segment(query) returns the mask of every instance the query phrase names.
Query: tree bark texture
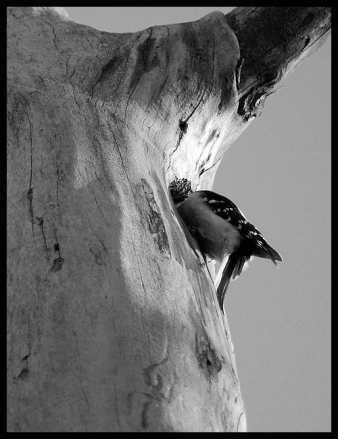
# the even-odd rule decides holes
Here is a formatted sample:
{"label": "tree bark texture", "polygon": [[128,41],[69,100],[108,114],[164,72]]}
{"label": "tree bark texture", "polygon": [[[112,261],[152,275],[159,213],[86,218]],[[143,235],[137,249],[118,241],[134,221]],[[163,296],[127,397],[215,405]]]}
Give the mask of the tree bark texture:
{"label": "tree bark texture", "polygon": [[323,41],[330,26],[330,8],[237,8],[228,16],[215,12],[195,22],[150,28],[136,33],[111,34],[72,22],[57,8],[8,8],[8,383],[8,431],[246,431],[246,421],[227,320],[219,308],[214,287],[202,259],[197,257],[187,240],[169,190],[173,192],[211,188],[216,169],[225,151],[258,113],[266,97],[281,78]]}

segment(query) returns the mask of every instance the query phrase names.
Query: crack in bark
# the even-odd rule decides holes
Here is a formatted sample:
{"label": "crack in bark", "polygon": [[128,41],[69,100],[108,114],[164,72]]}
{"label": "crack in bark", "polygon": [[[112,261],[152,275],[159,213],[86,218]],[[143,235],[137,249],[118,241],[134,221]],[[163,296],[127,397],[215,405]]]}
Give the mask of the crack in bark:
{"label": "crack in bark", "polygon": [[108,253],[108,249],[105,247],[104,242],[100,240],[100,239],[97,235],[95,231],[93,229],[90,223],[90,222],[89,220],[88,224],[91,229],[93,233],[93,234],[101,244],[105,251]]}
{"label": "crack in bark", "polygon": [[196,110],[198,108],[202,101],[204,97],[205,93],[207,89],[206,87],[203,91],[202,95],[199,101],[193,110],[188,117],[184,120],[182,120],[182,122],[187,123],[188,120],[192,117]]}
{"label": "crack in bark", "polygon": [[[106,72],[113,63],[115,59],[113,54],[109,54],[109,52],[106,53],[108,59],[109,58],[110,58],[102,68],[98,78],[92,87],[91,94],[93,98],[94,91],[94,88],[101,82],[105,72]],[[129,60],[130,52],[130,46],[136,42],[140,37],[141,36],[138,36],[130,42],[127,47],[126,51],[128,50],[126,59],[122,70],[123,70],[120,76],[118,83],[116,87],[112,92],[112,94],[115,94],[120,86],[122,80],[125,76],[124,73],[125,75],[126,66]],[[117,56],[120,54],[118,53],[115,55]]]}
{"label": "crack in bark", "polygon": [[[164,81],[160,86],[157,92],[157,99],[160,99],[160,96],[162,92],[166,85],[169,78],[169,74],[168,73]],[[151,105],[151,101],[147,106],[145,110],[146,115],[142,122],[142,132],[144,129],[144,124],[147,119],[149,115],[150,111],[148,110]],[[154,120],[148,128],[149,129],[157,122],[156,117],[158,116],[157,113],[155,118],[154,116]]]}
{"label": "crack in bark", "polygon": [[[84,35],[82,36],[86,39],[93,50],[96,50],[90,41],[89,38],[88,38]],[[82,44],[82,48],[83,47],[87,50],[89,49],[87,48]],[[100,38],[99,39],[101,42]]]}
{"label": "crack in bark", "polygon": [[[83,371],[81,362],[81,358],[78,346],[77,335],[75,331],[74,326],[72,326],[73,333],[75,338],[76,348],[78,355],[78,359],[81,371],[82,377],[83,375]],[[79,382],[79,383],[87,405],[87,406],[89,410],[89,405],[87,397],[82,385],[81,378]]]}
{"label": "crack in bark", "polygon": [[[129,177],[126,170],[123,159],[122,154],[120,150],[120,148],[113,131],[111,131],[112,133],[113,138],[119,154],[120,155],[121,163],[122,167],[127,179],[131,189],[132,194],[133,192],[133,187],[129,179]],[[118,123],[116,123],[116,127],[118,127]],[[114,116],[113,114],[113,118],[115,118]]]}
{"label": "crack in bark", "polygon": [[56,229],[53,223],[53,232],[56,244],[55,242],[54,247],[55,251],[58,251],[59,258],[63,261],[60,250],[60,246],[57,238]]}
{"label": "crack in bark", "polygon": [[69,79],[69,82],[74,75],[76,70],[75,68],[74,68],[72,73],[71,74],[68,79]]}
{"label": "crack in bark", "polygon": [[[181,130],[178,141],[174,150],[169,156],[169,159],[176,152],[183,137],[183,134],[186,133],[188,126],[187,121],[192,117],[196,110],[200,105],[202,101],[207,90],[208,88],[209,90],[209,95],[211,94],[213,87],[214,83],[214,79],[215,57],[215,44],[214,40],[210,40],[212,41],[213,50],[212,59],[211,84],[210,86],[205,88],[199,101],[193,110],[190,114],[185,120],[181,120],[180,123],[180,127],[184,125],[185,129],[180,128],[182,129]],[[217,162],[215,164],[211,166],[208,170],[212,168]],[[201,154],[202,156],[203,152],[203,150]],[[204,170],[202,173],[205,172]]]}
{"label": "crack in bark", "polygon": [[68,72],[70,60],[72,56],[73,55],[70,55],[67,60],[66,63],[66,78],[67,76],[70,83],[71,81],[71,79],[74,75],[76,70],[75,66],[71,74],[69,75],[71,76],[68,76]]}
{"label": "crack in bark", "polygon": [[124,74],[126,69],[127,64],[128,64],[130,53],[131,52],[130,47],[134,42],[135,41],[131,41],[128,46],[129,50],[127,55],[126,60],[123,67],[123,72],[121,73],[119,81],[113,93],[116,93],[119,88],[123,78],[124,78]]}
{"label": "crack in bark", "polygon": [[19,19],[21,17],[17,17],[13,12],[11,8],[8,8],[8,11],[12,14],[15,19]]}
{"label": "crack in bark", "polygon": [[57,50],[59,50],[56,43],[56,39],[57,39],[54,28],[55,27],[51,26],[52,27],[52,31],[54,36],[53,41],[55,46]]}
{"label": "crack in bark", "polygon": [[105,217],[100,207],[96,198],[94,190],[92,190],[92,192],[94,196],[95,201],[100,212],[102,216],[107,223],[110,229],[110,225],[108,221]]}
{"label": "crack in bark", "polygon": [[81,296],[81,297],[84,307],[86,313],[89,317],[91,322],[92,331],[94,328],[92,317],[90,313],[88,312],[85,301],[82,295]]}
{"label": "crack in bark", "polygon": [[48,248],[45,235],[44,231],[44,227],[43,226],[44,222],[43,217],[36,217],[36,219],[38,222],[38,224],[41,228],[42,233],[45,246],[45,248],[48,256]]}
{"label": "crack in bark", "polygon": [[53,232],[55,240],[54,249],[54,250],[58,252],[58,257],[53,260],[53,264],[51,268],[50,267],[49,272],[56,272],[62,269],[63,264],[64,262],[64,258],[62,258],[60,250],[60,246],[58,242],[55,225],[53,223],[52,228],[53,226]]}
{"label": "crack in bark", "polygon": [[83,387],[82,383],[80,382],[81,389],[85,399],[88,409],[89,411],[89,405],[87,397]]}
{"label": "crack in bark", "polygon": [[28,343],[29,353],[23,357],[22,362],[25,362],[25,364],[21,371],[17,377],[14,377],[14,380],[18,380],[19,379],[24,380],[28,379],[29,371],[28,364],[28,360],[31,354],[30,339],[29,339]]}
{"label": "crack in bark", "polygon": [[32,132],[32,128],[30,119],[28,113],[29,112],[25,109],[26,114],[29,125],[30,148],[31,149],[30,154],[30,174],[29,189],[27,193],[27,197],[29,200],[29,210],[31,218],[32,230],[32,234],[34,238],[34,226],[33,199],[33,190],[32,186],[33,166],[33,151]]}
{"label": "crack in bark", "polygon": [[[51,27],[53,34],[53,42],[55,47],[59,52],[59,50],[56,44],[56,39],[57,39],[54,28],[47,20],[41,18],[43,22],[44,22]],[[44,35],[45,33],[43,29]]]}
{"label": "crack in bark", "polygon": [[171,159],[173,155],[177,150],[184,135],[187,130],[188,127],[187,122],[192,116],[198,107],[200,105],[205,94],[206,88],[205,88],[199,101],[188,117],[184,120],[180,120],[179,125],[179,127],[184,126],[183,130],[182,127],[180,130],[179,137],[174,149],[169,155],[169,163],[167,168],[167,172],[168,171],[171,165]]}
{"label": "crack in bark", "polygon": [[33,164],[33,151],[32,136],[32,132],[31,123],[27,112],[26,112],[29,123],[30,129],[30,144],[31,148],[30,163],[31,164],[30,171],[30,179],[29,188],[31,191],[32,186],[32,182]]}
{"label": "crack in bark", "polygon": [[98,77],[98,78],[92,87],[91,91],[91,95],[93,98],[94,90],[94,89],[98,84],[101,80],[106,70],[113,64],[114,58],[112,58],[103,66],[101,71]]}
{"label": "crack in bark", "polygon": [[221,156],[215,163],[208,168],[207,169],[203,169],[200,173],[199,176],[200,176],[206,172],[207,172],[215,166],[216,166],[216,165],[222,158]]}
{"label": "crack in bark", "polygon": [[29,370],[28,367],[24,367],[21,371],[17,378],[18,379],[25,380],[27,379],[29,374]]}
{"label": "crack in bark", "polygon": [[28,354],[27,354],[22,358],[22,362],[25,362],[25,364],[21,371],[17,377],[14,377],[14,380],[20,379],[24,380],[28,378],[29,372],[28,364],[28,360],[31,354],[31,340],[30,321],[28,316],[28,320],[27,324],[28,328],[27,334],[28,332]]}
{"label": "crack in bark", "polygon": [[57,179],[57,183],[56,181],[57,187],[57,203],[56,203],[59,208],[59,192],[60,176],[59,165],[60,164],[56,163],[57,171],[56,169]]}
{"label": "crack in bark", "polygon": [[129,96],[128,95],[127,103],[125,109],[125,116],[127,119],[127,115],[126,115],[129,104],[131,97],[134,92],[134,91],[139,83],[141,78],[143,74],[141,74],[137,80],[137,81],[132,90]]}
{"label": "crack in bark", "polygon": [[34,217],[33,208],[33,188],[30,188],[27,193],[27,197],[29,201],[29,210],[31,219],[32,229],[32,234],[34,238],[34,222],[33,215]]}
{"label": "crack in bark", "polygon": [[211,80],[212,78],[211,84],[209,87],[205,87],[203,91],[202,95],[199,101],[193,110],[188,117],[184,120],[182,120],[183,123],[187,123],[188,120],[192,117],[196,110],[200,105],[202,101],[207,90],[208,88],[209,90],[209,94],[211,93],[214,83],[214,78],[215,58],[215,43],[213,39],[212,40],[213,51],[212,56],[212,65]]}
{"label": "crack in bark", "polygon": [[[127,102],[125,109],[125,117],[127,117],[126,115],[130,100],[132,96],[142,77],[146,71],[145,54],[147,53],[149,42],[150,37],[151,39],[152,33],[152,28],[150,28],[150,32],[148,37],[145,43],[145,48],[143,49],[142,56],[142,63],[144,68],[142,68],[141,73],[137,79],[135,84],[131,92],[128,97]],[[137,59],[136,63],[138,61]]]}

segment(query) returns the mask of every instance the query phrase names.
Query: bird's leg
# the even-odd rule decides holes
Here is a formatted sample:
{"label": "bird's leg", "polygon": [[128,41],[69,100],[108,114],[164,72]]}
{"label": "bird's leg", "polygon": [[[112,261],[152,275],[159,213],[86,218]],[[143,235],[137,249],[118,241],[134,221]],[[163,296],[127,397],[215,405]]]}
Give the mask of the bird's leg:
{"label": "bird's leg", "polygon": [[213,277],[209,269],[207,257],[204,253],[203,254],[198,243],[198,238],[197,240],[195,236],[196,234],[196,230],[194,227],[188,226],[187,227],[189,234],[186,234],[190,246],[199,260],[203,259],[204,263],[201,264],[201,266],[206,267],[209,274],[211,280],[213,281]]}

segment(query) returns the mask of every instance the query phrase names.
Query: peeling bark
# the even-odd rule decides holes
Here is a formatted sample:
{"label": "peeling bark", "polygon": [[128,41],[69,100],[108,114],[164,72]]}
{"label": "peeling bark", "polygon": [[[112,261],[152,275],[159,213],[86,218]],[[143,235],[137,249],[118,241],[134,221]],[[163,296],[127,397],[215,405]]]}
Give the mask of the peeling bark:
{"label": "peeling bark", "polygon": [[215,12],[195,22],[166,26],[157,26],[137,33],[109,34],[69,21],[59,8],[8,8],[8,390],[8,431],[246,431],[246,422],[228,324],[218,305],[215,290],[204,262],[176,211],[175,204],[190,190],[210,188],[219,163],[225,151],[254,118],[278,81],[324,40],[330,26],[330,9],[310,8],[237,8],[228,16]]}

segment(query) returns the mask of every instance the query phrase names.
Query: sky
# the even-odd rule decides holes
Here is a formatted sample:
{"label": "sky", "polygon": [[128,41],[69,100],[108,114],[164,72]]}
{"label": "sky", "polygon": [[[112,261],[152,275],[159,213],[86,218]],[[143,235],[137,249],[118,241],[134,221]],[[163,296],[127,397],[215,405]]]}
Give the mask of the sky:
{"label": "sky", "polygon": [[[264,236],[269,244],[284,258],[278,269],[268,260],[255,258],[250,262],[249,267],[237,280],[231,283],[226,297],[225,307],[235,351],[237,368],[247,415],[248,432],[331,432],[331,39],[319,49],[301,64],[278,85],[279,91],[267,97],[263,112],[241,135],[226,152],[218,169],[213,190],[231,199]],[[65,7],[70,19],[106,32],[134,32],[156,25],[179,23],[197,20],[215,10],[228,14],[233,7]]]}

